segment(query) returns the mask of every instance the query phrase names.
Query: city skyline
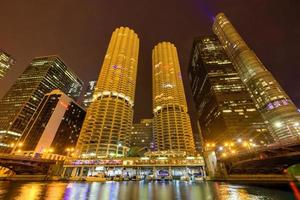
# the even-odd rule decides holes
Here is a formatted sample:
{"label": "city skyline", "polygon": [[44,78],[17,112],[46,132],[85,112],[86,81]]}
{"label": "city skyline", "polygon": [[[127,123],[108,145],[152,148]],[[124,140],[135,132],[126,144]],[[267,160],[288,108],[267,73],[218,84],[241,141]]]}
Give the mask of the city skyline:
{"label": "city skyline", "polygon": [[[24,4],[4,4],[4,14],[9,16],[2,25],[13,37],[0,33],[0,39],[6,40],[0,50],[0,83],[0,163],[0,199],[70,199],[74,198],[101,199],[240,199],[300,199],[300,109],[295,101],[300,96],[297,92],[300,84],[299,74],[298,43],[300,32],[298,19],[292,11],[298,6],[292,1],[270,4],[271,0],[254,0],[241,3],[234,0],[220,1],[216,0],[160,1],[135,0],[106,2],[97,1],[80,4],[77,0],[68,5],[66,1],[41,1],[29,0]],[[20,76],[17,72],[27,59],[21,59],[20,54],[26,57],[33,56]],[[5,12],[10,8],[17,14],[10,15]],[[5,87],[10,87],[2,98],[1,94]],[[289,37],[292,31],[298,32],[294,38]],[[10,61],[6,55],[10,55],[14,59]],[[27,50],[22,54],[23,44]],[[18,64],[10,68],[9,63]],[[19,44],[20,34],[23,39]],[[9,26],[16,24],[20,27]]]}
{"label": "city skyline", "polygon": [[[174,16],[174,21],[165,26],[153,24],[144,26],[154,19],[146,13],[141,13],[141,17],[136,18],[137,9],[132,14],[122,11],[123,3],[115,8],[120,16],[114,17],[106,12],[110,6],[99,4],[88,4],[84,7],[86,11],[77,4],[69,8],[64,3],[50,2],[59,14],[56,18],[50,18],[51,13],[44,13],[36,23],[31,19],[36,17],[32,12],[43,5],[38,3],[34,4],[16,5],[15,10],[22,8],[26,12],[26,16],[22,10],[12,17],[12,13],[8,13],[10,9],[4,9],[4,24],[11,29],[0,33],[3,49],[13,56],[17,61],[16,65],[8,72],[8,77],[1,81],[0,96],[3,96],[5,92],[20,73],[28,64],[33,57],[58,53],[66,62],[86,83],[90,80],[95,79],[99,71],[101,60],[105,53],[105,46],[108,42],[111,30],[121,25],[128,25],[142,35],[141,42],[141,53],[138,74],[135,113],[135,120],[152,116],[152,108],[144,108],[142,101],[151,104],[151,78],[144,75],[151,73],[151,61],[150,57],[152,46],[158,42],[165,40],[169,40],[177,46],[180,58],[185,88],[187,94],[189,110],[193,113],[194,107],[187,77],[187,70],[190,51],[190,47],[195,36],[210,33],[211,20],[203,10],[204,5],[193,1],[181,3],[177,2],[171,4],[167,1],[161,4],[161,8],[166,8],[167,16]],[[222,10],[226,13],[245,38],[250,47],[255,51],[298,106],[300,98],[297,92],[299,83],[293,70],[297,71],[298,62],[293,42],[298,39],[298,28],[291,25],[297,19],[289,9],[296,9],[297,5],[286,3],[272,3],[272,7],[266,1],[251,1],[238,3],[231,1],[227,4],[214,1],[202,1],[215,13]],[[155,1],[150,4],[145,2],[135,5],[139,8],[155,8],[159,1]],[[22,36],[18,34],[23,26],[16,26],[16,23],[22,18],[24,25],[28,26]],[[255,15],[245,12],[249,7],[253,8],[259,4]],[[167,17],[161,14],[154,16],[157,21],[166,21]],[[46,29],[39,29],[37,25],[42,22],[47,22]],[[175,16],[176,7],[182,8],[179,16]],[[5,8],[9,8],[11,4],[7,2],[1,5]],[[86,24],[81,28],[77,25],[76,21]],[[39,35],[31,34],[33,30],[39,30]],[[70,14],[74,19],[61,14],[64,12]],[[154,30],[158,32],[155,37],[150,33]],[[142,85],[146,86],[149,91],[144,92]],[[56,33],[54,29],[67,31]],[[280,49],[288,49],[282,55]],[[76,12],[80,12],[81,16],[74,16]],[[280,11],[283,15],[274,15]],[[268,16],[274,16],[272,21]],[[108,21],[102,19],[103,15]],[[253,29],[254,23],[257,29]],[[172,5],[169,9],[167,5]]]}

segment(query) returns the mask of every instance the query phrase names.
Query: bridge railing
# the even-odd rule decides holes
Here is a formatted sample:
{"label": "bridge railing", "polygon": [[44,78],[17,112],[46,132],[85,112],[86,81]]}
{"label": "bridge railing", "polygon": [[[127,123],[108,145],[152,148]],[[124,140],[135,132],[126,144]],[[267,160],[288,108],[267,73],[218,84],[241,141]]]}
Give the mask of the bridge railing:
{"label": "bridge railing", "polygon": [[270,144],[263,145],[259,146],[259,145],[249,148],[242,148],[237,151],[233,153],[227,152],[229,153],[219,152],[221,151],[217,152],[217,154],[218,158],[225,159],[229,159],[235,157],[237,157],[249,154],[254,154],[265,151],[269,151],[278,149],[282,148],[286,148],[292,146],[300,144],[300,136],[294,136],[296,137],[292,137],[285,139],[283,139],[274,143]]}

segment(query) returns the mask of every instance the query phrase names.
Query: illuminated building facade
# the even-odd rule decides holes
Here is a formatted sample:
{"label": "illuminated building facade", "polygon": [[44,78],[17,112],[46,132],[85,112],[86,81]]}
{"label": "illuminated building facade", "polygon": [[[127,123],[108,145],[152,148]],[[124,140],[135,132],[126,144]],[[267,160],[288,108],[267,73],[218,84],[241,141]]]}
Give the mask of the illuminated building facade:
{"label": "illuminated building facade", "polygon": [[195,147],[191,125],[187,107],[182,79],[176,47],[172,44],[168,42],[162,42],[155,46],[152,52],[152,66],[153,88],[153,94],[154,132],[155,142],[159,151],[181,151],[192,155],[195,151]]}
{"label": "illuminated building facade", "polygon": [[71,97],[75,99],[79,97],[83,83],[78,77],[78,76],[69,69],[58,56],[48,56],[44,57],[39,57],[34,59],[0,101],[0,152],[10,152],[12,149],[11,144],[16,142],[19,138],[24,130],[33,114],[46,93],[50,92],[54,89],[59,89]]}
{"label": "illuminated building facade", "polygon": [[47,152],[63,155],[67,155],[69,152],[65,150],[68,148],[75,148],[83,121],[86,113],[84,109],[77,104],[74,100],[59,90],[53,90],[53,91],[45,95],[35,112],[31,118],[22,135],[18,142],[14,145],[16,146],[15,151],[34,156],[36,153],[39,154]]}
{"label": "illuminated building facade", "polygon": [[147,150],[154,150],[155,148],[153,134],[153,119],[141,119],[140,123],[136,123],[132,125],[132,130],[130,135],[129,144],[130,147],[137,147],[144,148]]}
{"label": "illuminated building facade", "polygon": [[194,41],[190,63],[188,72],[193,96],[197,111],[198,122],[203,141],[206,143],[214,143],[223,144],[228,141],[239,138],[248,139],[255,139],[264,142],[268,139],[269,133],[266,125],[260,114],[257,110],[253,101],[247,89],[225,52],[223,46],[215,35],[210,36],[197,37]]}
{"label": "illuminated building facade", "polygon": [[15,59],[13,58],[8,54],[0,49],[0,81],[3,78],[6,73],[15,63]]}
{"label": "illuminated building facade", "polygon": [[275,141],[286,139],[298,136],[300,133],[300,115],[294,104],[270,72],[265,67],[253,51],[250,49],[231,23],[223,13],[221,13],[216,16],[213,26],[213,30],[225,48],[225,50],[230,59],[233,63],[242,80],[247,87],[258,109],[262,114],[265,120],[269,122],[272,136]]}
{"label": "illuminated building facade", "polygon": [[84,94],[82,105],[83,107],[87,109],[92,102],[93,100],[93,94],[95,89],[96,83],[96,82],[94,79],[93,81],[89,81],[88,84],[88,85]]}
{"label": "illuminated building facade", "polygon": [[87,111],[87,115],[82,128],[76,149],[77,151],[77,156],[84,158],[96,158],[114,156],[123,156],[128,149],[128,141],[132,126],[135,89],[139,47],[139,39],[136,33],[132,30],[126,27],[120,27],[115,30],[112,35],[103,63],[94,94],[94,99]]}

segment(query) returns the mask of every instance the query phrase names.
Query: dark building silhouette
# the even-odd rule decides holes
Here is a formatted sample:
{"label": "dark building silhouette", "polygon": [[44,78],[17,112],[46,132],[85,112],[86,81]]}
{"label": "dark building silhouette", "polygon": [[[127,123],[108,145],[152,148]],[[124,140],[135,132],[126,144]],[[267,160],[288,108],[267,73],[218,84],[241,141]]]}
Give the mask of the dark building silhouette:
{"label": "dark building silhouette", "polygon": [[268,135],[268,131],[264,122],[260,114],[257,110],[246,88],[230,60],[226,54],[222,45],[215,35],[200,37],[194,40],[189,69],[189,78],[192,89],[193,97],[196,105],[198,116],[198,123],[204,142],[223,143],[229,140],[240,138],[248,139],[252,138],[263,142]]}
{"label": "dark building silhouette", "polygon": [[50,92],[54,89],[59,89],[71,97],[77,99],[79,96],[82,88],[83,82],[79,79],[77,75],[68,68],[58,56],[47,56],[43,57],[39,57],[35,58],[20,76],[5,95],[0,101],[0,152],[10,152],[14,143],[16,143],[27,125],[29,120],[30,119],[46,93]]}
{"label": "dark building silhouette", "polygon": [[130,135],[129,140],[130,147],[137,147],[144,148],[147,150],[154,150],[155,148],[153,134],[153,120],[151,119],[143,119],[139,122],[141,123],[134,123],[132,127],[132,130]]}
{"label": "dark building silhouette", "polygon": [[82,124],[86,113],[85,110],[76,103],[69,97],[60,91],[58,90],[53,90],[52,92],[45,95],[42,101],[39,105],[36,111],[31,118],[18,143],[16,144],[15,153],[30,155],[41,154],[48,152],[61,155],[65,155],[70,152],[65,150],[75,148]]}

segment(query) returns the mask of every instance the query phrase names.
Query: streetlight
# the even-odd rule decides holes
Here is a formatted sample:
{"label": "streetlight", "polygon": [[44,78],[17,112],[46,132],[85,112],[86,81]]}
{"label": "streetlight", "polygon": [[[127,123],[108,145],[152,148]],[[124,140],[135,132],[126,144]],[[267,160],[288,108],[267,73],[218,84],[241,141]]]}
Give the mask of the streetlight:
{"label": "streetlight", "polygon": [[[67,156],[69,156],[70,154],[71,153],[71,156],[73,156],[75,154],[71,152],[74,152],[74,148],[72,147],[72,148],[66,148],[66,150],[65,151],[67,151]],[[73,155],[72,154],[73,154]]]}
{"label": "streetlight", "polygon": [[275,124],[275,127],[279,128],[282,127],[282,123],[278,121],[279,122],[275,122],[274,126]]}

